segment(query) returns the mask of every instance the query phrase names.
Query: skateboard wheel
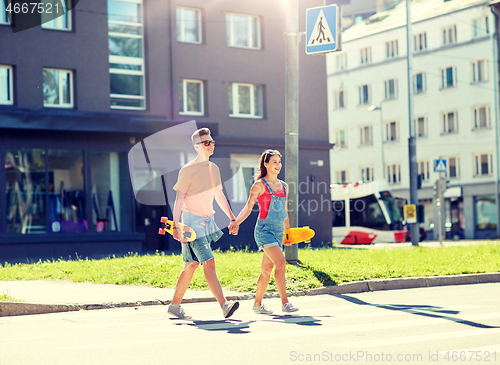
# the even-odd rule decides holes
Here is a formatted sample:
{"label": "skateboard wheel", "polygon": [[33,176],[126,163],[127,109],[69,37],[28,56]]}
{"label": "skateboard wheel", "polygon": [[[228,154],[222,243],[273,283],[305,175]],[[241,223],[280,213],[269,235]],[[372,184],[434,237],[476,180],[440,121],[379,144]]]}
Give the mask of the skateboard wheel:
{"label": "skateboard wheel", "polygon": [[161,217],[160,222],[163,223],[167,223],[168,219],[168,217]]}
{"label": "skateboard wheel", "polygon": [[186,244],[187,243],[187,239],[183,238],[182,237],[180,241],[182,244]]}
{"label": "skateboard wheel", "polygon": [[164,230],[160,228],[158,233],[161,235],[165,235],[165,231]]}

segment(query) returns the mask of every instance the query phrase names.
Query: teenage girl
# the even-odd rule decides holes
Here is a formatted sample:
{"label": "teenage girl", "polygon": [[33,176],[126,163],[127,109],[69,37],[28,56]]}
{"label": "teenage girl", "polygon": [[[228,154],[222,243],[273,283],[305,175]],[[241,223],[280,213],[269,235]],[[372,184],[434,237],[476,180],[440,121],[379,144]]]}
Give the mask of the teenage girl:
{"label": "teenage girl", "polygon": [[[287,195],[288,187],[286,183],[278,179],[278,175],[282,168],[280,151],[275,150],[267,150],[261,154],[257,180],[252,186],[247,204],[238,215],[236,221],[239,226],[249,216],[257,200],[259,207],[259,217],[256,224],[254,235],[259,251],[264,251],[263,255],[260,275],[258,279],[253,311],[262,314],[269,314],[273,313],[261,302],[268,285],[273,267],[275,267],[274,279],[282,302],[282,312],[294,312],[299,309],[293,306],[288,300],[286,293],[286,281],[285,277],[286,263],[283,253],[283,238],[284,230],[289,228],[289,220],[287,210]],[[290,245],[289,241],[285,241],[285,245]]]}

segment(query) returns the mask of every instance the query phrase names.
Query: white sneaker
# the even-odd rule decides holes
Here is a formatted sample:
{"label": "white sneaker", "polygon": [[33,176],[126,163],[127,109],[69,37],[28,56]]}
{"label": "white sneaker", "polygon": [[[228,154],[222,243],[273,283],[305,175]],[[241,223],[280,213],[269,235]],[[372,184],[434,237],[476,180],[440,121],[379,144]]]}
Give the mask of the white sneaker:
{"label": "white sneaker", "polygon": [[224,318],[229,318],[239,307],[239,302],[235,301],[226,301],[223,305],[222,307]]}
{"label": "white sneaker", "polygon": [[286,313],[295,312],[299,310],[298,308],[292,305],[292,303],[288,302],[282,306],[282,311]]}
{"label": "white sneaker", "polygon": [[168,308],[168,313],[180,319],[190,319],[193,317],[186,315],[186,314],[184,310],[180,305],[176,305],[170,304]]}
{"label": "white sneaker", "polygon": [[253,306],[253,312],[260,314],[272,314],[273,312],[273,311],[269,309],[263,304],[259,305],[261,306]]}

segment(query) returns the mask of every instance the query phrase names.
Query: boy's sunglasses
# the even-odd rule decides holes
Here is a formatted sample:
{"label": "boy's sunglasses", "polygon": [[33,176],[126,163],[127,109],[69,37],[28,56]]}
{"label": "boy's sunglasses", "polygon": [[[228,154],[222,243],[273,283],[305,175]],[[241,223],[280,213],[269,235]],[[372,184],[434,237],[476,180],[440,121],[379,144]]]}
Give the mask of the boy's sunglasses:
{"label": "boy's sunglasses", "polygon": [[202,144],[207,147],[211,145],[215,146],[215,141],[213,140],[205,140],[207,141],[202,141],[195,144],[197,145]]}

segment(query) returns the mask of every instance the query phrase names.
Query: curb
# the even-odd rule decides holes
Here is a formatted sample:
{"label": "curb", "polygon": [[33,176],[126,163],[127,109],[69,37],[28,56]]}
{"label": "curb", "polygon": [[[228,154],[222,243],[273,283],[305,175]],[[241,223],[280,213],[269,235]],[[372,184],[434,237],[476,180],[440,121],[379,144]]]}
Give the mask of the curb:
{"label": "curb", "polygon": [[[328,294],[332,295],[339,294],[352,294],[373,291],[406,289],[428,287],[458,285],[463,285],[500,282],[500,273],[487,273],[483,274],[472,274],[445,276],[430,277],[400,278],[351,282],[334,286],[330,286],[288,293],[288,296],[307,296]],[[160,305],[168,305],[172,301],[152,300],[151,301],[90,304],[44,304],[17,302],[0,302],[0,317],[67,312],[73,311],[106,309]],[[217,300],[212,297],[201,297],[199,298],[193,298],[183,299],[183,303],[215,302]],[[250,300],[254,298],[254,294],[244,294],[240,295],[227,296],[227,300]],[[278,293],[269,293],[264,296],[266,298],[274,298],[279,297]]]}

